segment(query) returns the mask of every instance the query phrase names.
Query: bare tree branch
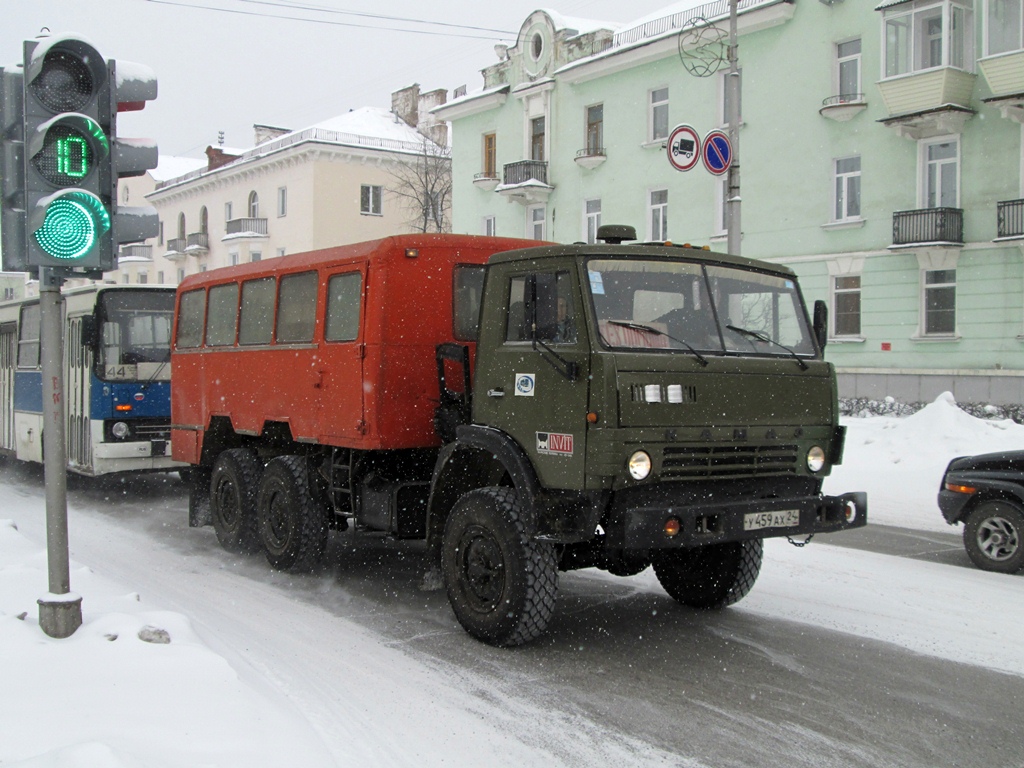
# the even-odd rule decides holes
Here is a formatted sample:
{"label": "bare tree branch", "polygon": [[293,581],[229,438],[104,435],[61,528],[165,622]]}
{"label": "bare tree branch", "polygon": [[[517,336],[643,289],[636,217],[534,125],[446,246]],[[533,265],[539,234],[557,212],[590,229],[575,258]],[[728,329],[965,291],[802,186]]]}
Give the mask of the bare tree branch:
{"label": "bare tree branch", "polygon": [[408,224],[417,232],[449,232],[451,227],[450,219],[452,186],[450,149],[442,147],[423,137],[419,152],[395,163],[389,171],[392,181],[388,191],[397,198],[410,213]]}

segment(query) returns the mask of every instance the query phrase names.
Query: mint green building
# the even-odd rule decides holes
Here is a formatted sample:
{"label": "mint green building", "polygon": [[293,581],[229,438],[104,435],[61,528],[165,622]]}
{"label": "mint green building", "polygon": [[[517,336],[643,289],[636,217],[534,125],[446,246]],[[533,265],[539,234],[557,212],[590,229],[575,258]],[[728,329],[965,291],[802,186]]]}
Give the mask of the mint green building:
{"label": "mint green building", "polygon": [[[829,358],[837,365],[842,396],[922,402],[950,389],[961,403],[1012,405],[1024,402],[1024,0],[739,0],[739,54],[742,87],[739,136],[743,256],[787,264],[799,273],[807,300],[826,299],[830,309]],[[697,4],[690,0],[626,25],[600,24],[538,9],[524,21],[515,46],[495,46],[499,60],[483,69],[484,87],[432,110],[452,125],[455,232],[592,241],[599,223],[633,224],[643,239],[706,244],[725,251],[726,184],[698,160],[685,172],[670,165],[667,144],[677,125],[689,124],[700,138],[725,125],[726,65],[714,72],[714,54],[726,54],[714,28],[728,31],[728,0]],[[675,142],[677,165],[689,166],[688,142]]]}

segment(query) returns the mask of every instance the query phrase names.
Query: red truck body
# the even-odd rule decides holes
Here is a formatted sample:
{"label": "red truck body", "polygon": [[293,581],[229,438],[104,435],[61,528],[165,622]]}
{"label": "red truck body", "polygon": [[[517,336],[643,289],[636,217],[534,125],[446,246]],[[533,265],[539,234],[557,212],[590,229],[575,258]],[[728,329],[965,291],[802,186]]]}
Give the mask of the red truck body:
{"label": "red truck body", "polygon": [[[179,288],[173,362],[172,421],[174,460],[201,465],[204,441],[215,419],[227,420],[235,434],[261,436],[268,428],[289,430],[291,439],[300,442],[367,450],[439,447],[433,419],[439,396],[435,351],[438,344],[456,341],[453,325],[454,280],[458,266],[485,264],[493,253],[534,245],[534,241],[460,235],[409,235],[338,247],[202,273],[185,279]],[[327,316],[332,280],[346,275],[357,288],[361,308],[354,316],[358,329],[339,340],[329,340]],[[315,283],[316,301],[309,338],[300,338],[283,330],[287,321],[282,303],[282,281]],[[254,344],[246,338],[246,292],[251,288],[269,296],[273,307],[261,323],[266,335]],[[180,325],[190,318],[200,323],[191,335]],[[210,328],[213,322],[228,323],[233,316],[233,327]]]}

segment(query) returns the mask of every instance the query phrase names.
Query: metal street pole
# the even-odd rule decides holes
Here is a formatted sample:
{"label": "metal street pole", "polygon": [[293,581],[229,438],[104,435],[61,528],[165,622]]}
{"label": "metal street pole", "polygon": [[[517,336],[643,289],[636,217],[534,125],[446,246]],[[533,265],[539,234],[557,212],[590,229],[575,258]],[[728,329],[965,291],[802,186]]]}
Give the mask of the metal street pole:
{"label": "metal street pole", "polygon": [[65,402],[63,383],[62,285],[63,277],[55,268],[39,267],[40,296],[40,329],[43,411],[43,442],[49,593],[38,601],[40,626],[47,635],[57,638],[66,638],[73,634],[82,623],[81,597],[70,591],[70,576],[66,484]]}
{"label": "metal street pole", "polygon": [[729,102],[729,108],[727,118],[729,126],[728,131],[729,139],[732,146],[732,162],[727,175],[727,194],[726,203],[727,225],[727,249],[729,253],[739,255],[741,250],[741,219],[739,130],[741,85],[738,61],[738,0],[730,0],[729,56],[729,69],[726,88]]}

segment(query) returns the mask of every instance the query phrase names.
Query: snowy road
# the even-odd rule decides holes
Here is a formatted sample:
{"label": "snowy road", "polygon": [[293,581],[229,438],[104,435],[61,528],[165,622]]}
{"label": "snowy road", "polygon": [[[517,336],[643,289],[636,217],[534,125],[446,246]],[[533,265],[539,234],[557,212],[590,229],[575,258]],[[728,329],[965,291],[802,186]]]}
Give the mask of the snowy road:
{"label": "snowy road", "polygon": [[[469,639],[455,623],[442,592],[419,592],[422,545],[336,536],[324,570],[299,578],[272,572],[260,557],[234,559],[218,548],[212,531],[187,529],[183,488],[151,476],[122,485],[74,480],[70,489],[72,558],[115,580],[134,586],[148,602],[189,616],[197,633],[254,688],[279,701],[306,727],[308,754],[327,754],[336,765],[697,766],[904,766],[1024,764],[1024,726],[1018,712],[1024,695],[1024,579],[814,543],[803,550],[770,541],[759,584],[741,604],[715,615],[684,610],[667,597],[649,572],[623,580],[592,571],[564,575],[555,619],[546,638],[515,651],[496,650]],[[21,495],[42,497],[40,475],[6,467],[0,474]],[[42,519],[18,519],[20,531],[41,543]]]}

